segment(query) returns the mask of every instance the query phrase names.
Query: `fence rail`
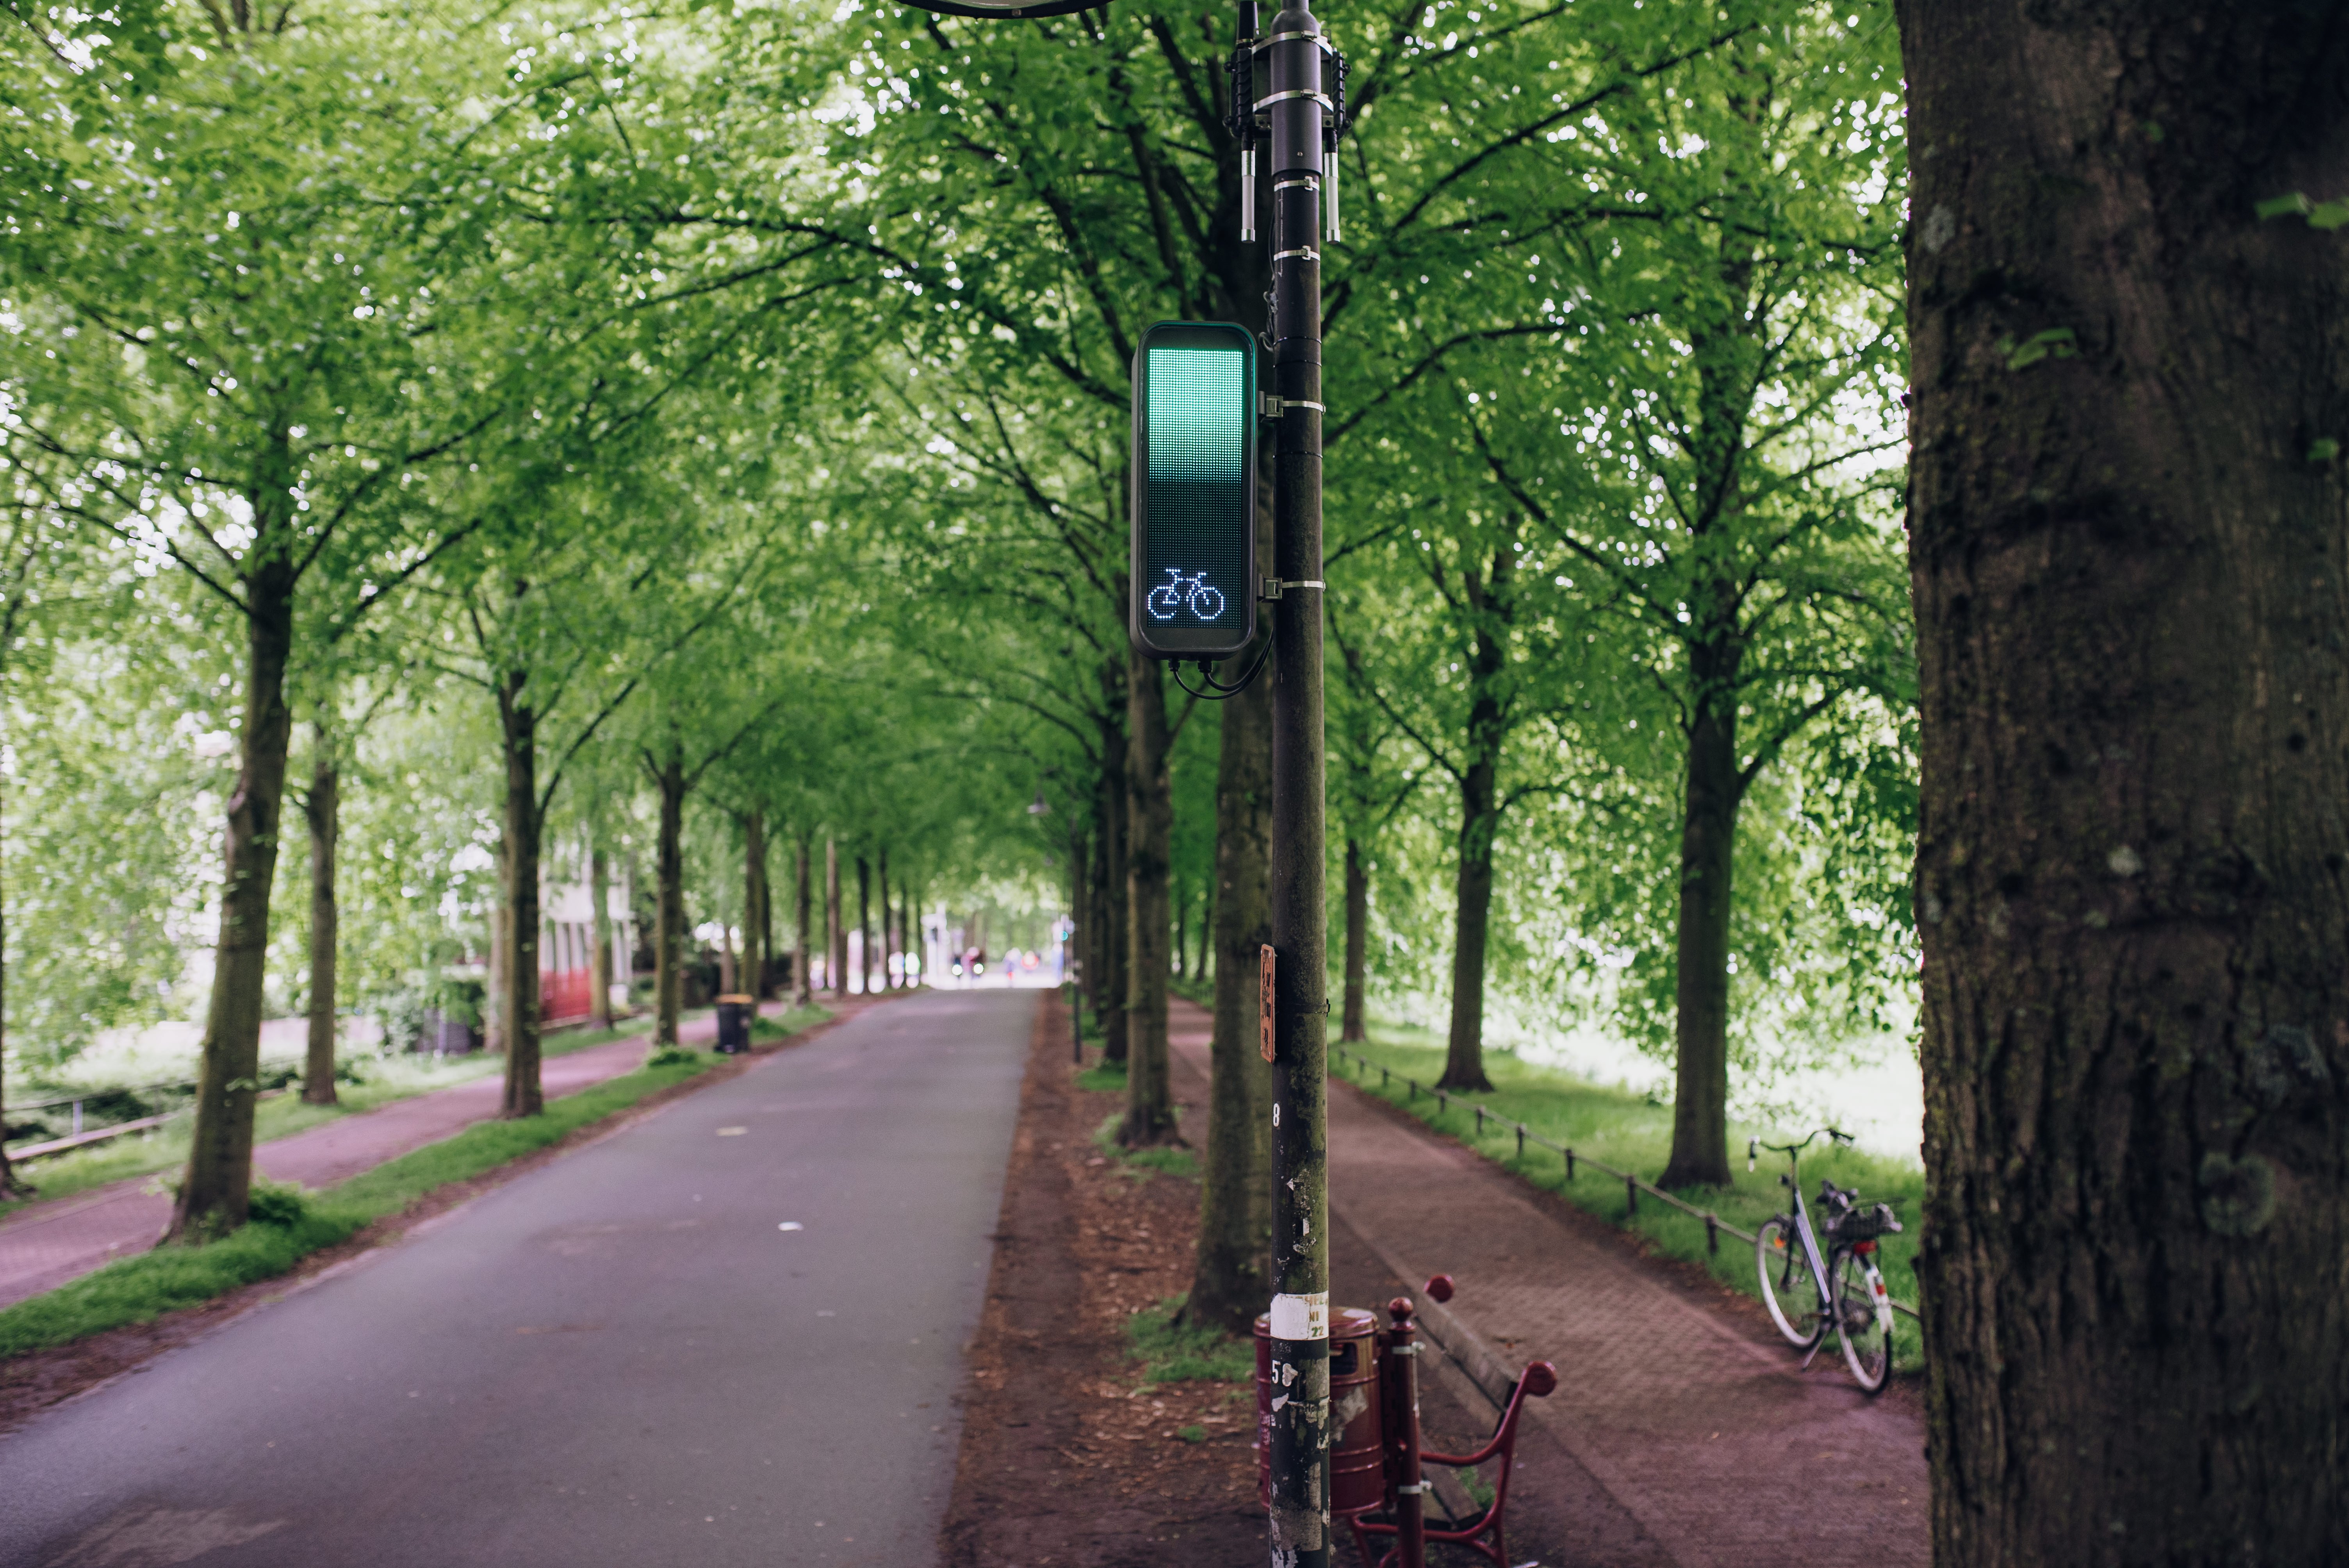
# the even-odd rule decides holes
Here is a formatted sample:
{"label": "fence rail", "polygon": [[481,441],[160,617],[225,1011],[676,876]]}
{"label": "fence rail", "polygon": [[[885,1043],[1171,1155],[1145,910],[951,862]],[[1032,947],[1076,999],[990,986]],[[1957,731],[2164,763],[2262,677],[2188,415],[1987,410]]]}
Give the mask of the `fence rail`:
{"label": "fence rail", "polygon": [[[1697,1207],[1627,1171],[1547,1139],[1479,1102],[1461,1099],[1475,1114],[1476,1132],[1481,1139],[1487,1119],[1514,1131],[1520,1158],[1529,1141],[1562,1156],[1568,1181],[1575,1180],[1578,1165],[1586,1165],[1624,1183],[1629,1212],[1636,1215],[1641,1192],[1705,1222],[1709,1253],[1717,1253],[1720,1233],[1724,1232],[1748,1244],[1757,1243],[1756,1235],[1719,1216],[1715,1212]],[[1352,1060],[1363,1073],[1374,1068],[1380,1074],[1382,1087],[1391,1084],[1395,1076],[1388,1068],[1335,1044],[1329,1048],[1337,1057]],[[1449,1109],[1453,1099],[1462,1098],[1440,1088],[1430,1089],[1403,1075],[1411,1098],[1425,1093],[1436,1099],[1440,1109]],[[1917,1309],[1897,1300],[1891,1303],[1893,1309],[1913,1319],[1920,1318]]]}

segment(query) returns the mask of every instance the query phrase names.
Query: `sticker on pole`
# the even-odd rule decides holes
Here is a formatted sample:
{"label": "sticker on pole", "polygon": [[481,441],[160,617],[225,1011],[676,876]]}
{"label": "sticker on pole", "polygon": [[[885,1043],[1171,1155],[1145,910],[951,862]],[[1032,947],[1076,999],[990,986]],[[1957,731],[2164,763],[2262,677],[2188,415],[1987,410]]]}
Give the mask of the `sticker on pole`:
{"label": "sticker on pole", "polygon": [[1277,1294],[1272,1300],[1268,1315],[1269,1338],[1299,1342],[1328,1339],[1328,1292],[1305,1294]]}
{"label": "sticker on pole", "polygon": [[1276,1058],[1275,1017],[1276,949],[1270,944],[1262,944],[1260,951],[1260,1055],[1265,1063],[1273,1063]]}

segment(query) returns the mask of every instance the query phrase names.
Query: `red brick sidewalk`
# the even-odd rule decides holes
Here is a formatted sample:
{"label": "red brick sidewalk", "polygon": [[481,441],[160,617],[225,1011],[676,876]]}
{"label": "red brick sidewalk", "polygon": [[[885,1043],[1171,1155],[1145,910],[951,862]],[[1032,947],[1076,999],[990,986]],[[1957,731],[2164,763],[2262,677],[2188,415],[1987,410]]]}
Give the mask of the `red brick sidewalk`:
{"label": "red brick sidewalk", "polygon": [[[22,1209],[0,1222],[0,1307],[57,1287],[116,1259],[150,1247],[170,1217],[171,1199],[147,1191],[152,1179],[139,1177]],[[270,1178],[314,1188],[329,1185],[497,1115],[502,1101],[502,1079],[493,1075],[327,1122],[256,1149],[256,1167]],[[542,1085],[548,1100],[573,1094],[632,1070],[644,1061],[649,1037],[641,1035],[543,1060]],[[692,1045],[715,1037],[713,1017],[686,1022],[680,1028],[680,1042]],[[861,995],[826,1003],[843,1017],[867,1005]]]}
{"label": "red brick sidewalk", "polygon": [[[1922,1424],[1912,1392],[1898,1387],[1871,1402],[1847,1379],[1831,1345],[1807,1375],[1759,1315],[1712,1304],[1640,1256],[1593,1218],[1553,1211],[1513,1176],[1454,1143],[1434,1136],[1339,1079],[1330,1085],[1330,1179],[1333,1219],[1360,1236],[1397,1277],[1413,1282],[1444,1271],[1458,1281],[1459,1297],[1426,1325],[1480,1384],[1502,1387],[1526,1360],[1550,1359],[1560,1373],[1557,1391],[1526,1407],[1536,1422],[1682,1568],[1926,1564],[1930,1559]],[[1174,1052],[1204,1078],[1208,1068],[1209,1016],[1204,1010],[1177,999],[1172,1021]]]}

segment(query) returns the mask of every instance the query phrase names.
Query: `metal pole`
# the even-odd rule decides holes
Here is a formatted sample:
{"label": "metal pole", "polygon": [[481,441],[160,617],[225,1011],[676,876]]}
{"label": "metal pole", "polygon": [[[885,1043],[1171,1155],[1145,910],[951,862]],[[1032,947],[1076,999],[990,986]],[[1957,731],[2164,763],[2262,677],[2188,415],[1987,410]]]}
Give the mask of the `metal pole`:
{"label": "metal pole", "polygon": [[1324,803],[1319,247],[1326,115],[1334,111],[1325,80],[1326,45],[1307,0],[1287,0],[1259,46],[1257,105],[1268,113],[1272,263],[1272,387],[1278,400],[1274,502],[1273,684],[1271,934],[1277,957],[1274,1080],[1274,1295],[1268,1325],[1276,1414],[1270,1437],[1269,1559],[1278,1568],[1329,1568],[1331,1559],[1329,1461],[1330,1377],[1327,1170],[1325,823]]}

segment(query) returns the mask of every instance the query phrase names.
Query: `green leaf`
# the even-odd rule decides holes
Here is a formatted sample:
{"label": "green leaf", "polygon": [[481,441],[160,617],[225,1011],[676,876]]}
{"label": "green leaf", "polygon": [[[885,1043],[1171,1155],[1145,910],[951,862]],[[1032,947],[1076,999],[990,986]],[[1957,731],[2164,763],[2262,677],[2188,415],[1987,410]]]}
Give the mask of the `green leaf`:
{"label": "green leaf", "polygon": [[2304,193],[2294,191],[2261,201],[2255,205],[2255,214],[2261,220],[2298,214],[2304,218],[2310,228],[2328,232],[2349,225],[2349,198],[2313,203]]}
{"label": "green leaf", "polygon": [[2260,201],[2255,206],[2255,216],[2263,221],[2277,217],[2296,214],[2307,214],[2312,209],[2312,204],[2303,194],[2295,191]]}
{"label": "green leaf", "polygon": [[2333,438],[2322,438],[2314,440],[2309,448],[2305,460],[2313,464],[2322,464],[2330,463],[2337,458],[2341,449],[2341,441]]}

